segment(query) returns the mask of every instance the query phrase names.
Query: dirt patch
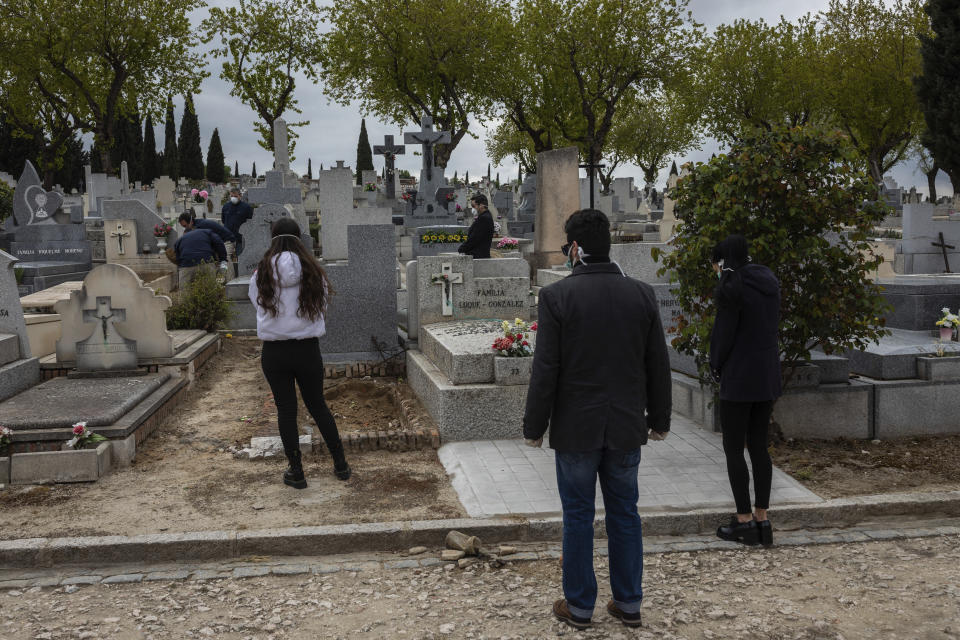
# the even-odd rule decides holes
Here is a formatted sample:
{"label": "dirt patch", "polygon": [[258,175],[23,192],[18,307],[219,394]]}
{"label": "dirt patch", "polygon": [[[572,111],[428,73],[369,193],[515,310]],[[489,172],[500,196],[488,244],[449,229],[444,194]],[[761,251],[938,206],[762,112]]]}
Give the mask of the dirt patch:
{"label": "dirt patch", "polygon": [[924,492],[960,489],[960,436],[936,436],[932,437],[916,437],[879,441],[840,439],[832,441],[812,440],[792,440],[772,446],[770,450],[775,465],[791,475],[820,496],[830,498],[848,496],[914,491]]}
{"label": "dirt patch", "polygon": [[[227,339],[223,351],[210,361],[186,400],[142,446],[132,466],[112,472],[97,483],[24,488],[12,487],[0,493],[0,539],[54,536],[115,535],[224,529],[258,529],[308,525],[463,517],[464,513],[434,450],[403,452],[374,451],[348,455],[355,475],[345,483],[334,478],[330,457],[320,453],[304,457],[309,487],[301,492],[282,485],[281,478],[286,462],[277,458],[255,461],[233,458],[230,448],[247,446],[252,435],[275,424],[276,416],[259,363],[260,341],[245,339]],[[355,414],[339,421],[347,429],[352,420],[388,418],[380,389],[401,383],[393,379],[369,385],[369,381],[334,381],[338,402],[369,396],[372,406],[358,406]]]}

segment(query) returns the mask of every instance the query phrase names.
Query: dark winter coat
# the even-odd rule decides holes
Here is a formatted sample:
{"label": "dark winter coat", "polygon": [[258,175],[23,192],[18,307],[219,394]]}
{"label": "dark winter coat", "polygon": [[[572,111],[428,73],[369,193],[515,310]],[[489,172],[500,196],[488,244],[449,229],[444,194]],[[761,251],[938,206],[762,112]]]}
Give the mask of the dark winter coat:
{"label": "dark winter coat", "polygon": [[227,259],[224,242],[215,234],[211,230],[196,228],[185,232],[176,243],[174,248],[176,253],[178,267],[182,268],[193,267],[205,262],[223,261]]}
{"label": "dark winter coat", "polygon": [[458,253],[471,255],[477,259],[491,258],[490,250],[494,232],[494,224],[492,215],[488,210],[479,214],[477,218],[469,228],[467,240],[458,249]]}
{"label": "dark winter coat", "polygon": [[762,402],[776,400],[781,394],[781,372],[778,341],[780,290],[777,278],[769,268],[760,265],[749,264],[732,271],[724,271],[716,291],[717,314],[710,340],[710,366],[720,380],[720,400],[740,402]]}
{"label": "dark winter coat", "polygon": [[654,292],[649,285],[623,275],[617,265],[607,262],[576,266],[571,275],[540,290],[538,310],[539,318],[535,352],[523,423],[524,438],[539,439],[550,427],[549,446],[559,451],[582,452],[602,449],[633,450],[646,443],[648,428],[661,432],[669,431],[671,410],[671,373],[665,337]]}
{"label": "dark winter coat", "polygon": [[224,226],[235,236],[238,236],[240,227],[244,222],[253,217],[253,210],[250,204],[241,200],[236,206],[228,200],[223,206],[221,218]]}
{"label": "dark winter coat", "polygon": [[194,227],[198,229],[207,229],[219,237],[222,242],[235,242],[235,236],[229,229],[213,220],[201,218],[194,220]]}

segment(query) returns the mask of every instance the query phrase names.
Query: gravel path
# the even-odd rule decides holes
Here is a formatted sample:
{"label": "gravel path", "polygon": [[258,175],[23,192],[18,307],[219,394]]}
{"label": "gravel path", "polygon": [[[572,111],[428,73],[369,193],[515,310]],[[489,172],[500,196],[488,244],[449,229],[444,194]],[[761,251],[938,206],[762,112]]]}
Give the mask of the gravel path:
{"label": "gravel path", "polygon": [[[281,576],[253,573],[247,578],[167,581],[10,589],[0,592],[0,636],[6,639],[169,638],[425,638],[516,639],[568,637],[585,638],[704,638],[839,639],[920,638],[927,640],[960,638],[960,535],[945,535],[923,538],[749,550],[678,552],[646,555],[644,629],[628,630],[598,609],[593,630],[578,633],[553,621],[548,607],[560,594],[558,559],[508,563],[500,567],[480,563],[463,570],[450,565],[411,569],[386,569],[382,566],[357,572]],[[597,558],[601,608],[609,596],[604,557]]]}

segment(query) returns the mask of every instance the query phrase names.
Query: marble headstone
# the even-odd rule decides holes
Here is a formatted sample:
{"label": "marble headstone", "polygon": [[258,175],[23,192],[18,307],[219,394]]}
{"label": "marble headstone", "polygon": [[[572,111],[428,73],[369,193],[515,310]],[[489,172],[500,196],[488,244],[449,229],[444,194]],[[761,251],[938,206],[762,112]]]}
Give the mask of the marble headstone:
{"label": "marble headstone", "polygon": [[271,226],[277,219],[293,216],[285,206],[277,204],[265,204],[254,209],[253,217],[242,224],[239,230],[244,240],[242,252],[238,257],[238,275],[242,277],[251,275],[256,269],[259,262],[269,248],[272,240],[271,233]]}

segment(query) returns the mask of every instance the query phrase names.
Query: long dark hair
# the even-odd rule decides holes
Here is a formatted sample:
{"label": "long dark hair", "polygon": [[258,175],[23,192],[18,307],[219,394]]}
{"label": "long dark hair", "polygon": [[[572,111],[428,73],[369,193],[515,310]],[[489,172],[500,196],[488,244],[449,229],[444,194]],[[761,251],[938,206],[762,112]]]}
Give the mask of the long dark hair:
{"label": "long dark hair", "polygon": [[272,243],[257,266],[256,281],[258,291],[257,304],[273,316],[277,316],[278,283],[274,274],[276,259],[282,252],[292,252],[299,258],[302,272],[300,286],[298,316],[308,318],[314,322],[324,315],[328,297],[334,292],[324,271],[300,239],[300,228],[293,218],[281,218],[273,223],[271,229]]}

